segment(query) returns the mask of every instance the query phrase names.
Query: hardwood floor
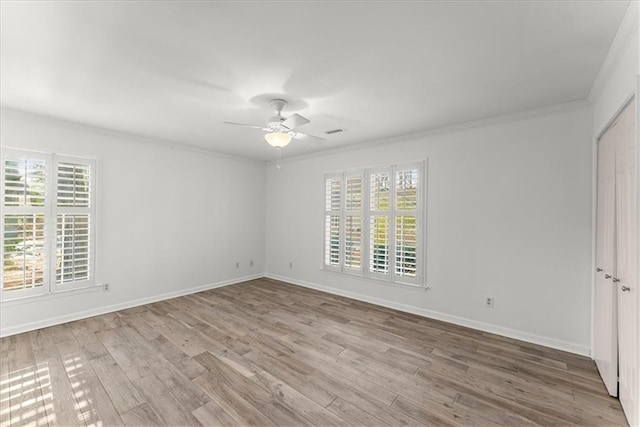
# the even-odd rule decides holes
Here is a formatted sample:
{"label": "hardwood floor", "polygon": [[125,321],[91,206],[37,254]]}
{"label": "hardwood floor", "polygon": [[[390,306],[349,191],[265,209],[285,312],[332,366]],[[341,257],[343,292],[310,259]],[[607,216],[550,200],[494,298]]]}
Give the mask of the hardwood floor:
{"label": "hardwood floor", "polygon": [[367,425],[428,425],[447,426],[470,425],[626,425],[618,400],[609,397],[591,359],[274,281],[261,279],[0,339],[1,425]]}

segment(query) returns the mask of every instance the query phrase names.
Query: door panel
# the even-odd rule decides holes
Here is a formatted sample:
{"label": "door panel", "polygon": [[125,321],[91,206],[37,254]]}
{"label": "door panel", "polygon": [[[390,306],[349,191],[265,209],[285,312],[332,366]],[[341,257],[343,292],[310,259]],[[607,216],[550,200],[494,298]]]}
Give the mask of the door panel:
{"label": "door panel", "polygon": [[636,121],[635,102],[632,102],[621,115],[617,123],[616,156],[616,265],[615,273],[618,307],[619,397],[631,426],[640,422],[637,418],[638,406],[640,402],[638,395],[639,366],[638,349],[637,265],[637,220],[636,129]]}
{"label": "door panel", "polygon": [[617,397],[618,356],[617,337],[617,301],[615,289],[612,281],[615,265],[615,157],[616,126],[613,126],[602,136],[598,144],[598,163],[596,229],[596,255],[597,267],[594,296],[594,343],[593,356],[609,394]]}

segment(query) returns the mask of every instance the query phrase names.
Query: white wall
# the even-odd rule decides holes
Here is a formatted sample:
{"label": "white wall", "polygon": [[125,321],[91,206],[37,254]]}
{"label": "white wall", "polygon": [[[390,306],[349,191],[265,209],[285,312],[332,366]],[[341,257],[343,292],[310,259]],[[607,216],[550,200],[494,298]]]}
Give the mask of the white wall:
{"label": "white wall", "polygon": [[[272,164],[267,171],[266,238],[267,273],[271,276],[405,310],[588,355],[590,346],[591,250],[591,110],[583,106],[456,131],[446,134],[409,138],[397,143],[362,146],[357,149],[285,161],[279,171]],[[322,271],[323,207],[323,174],[328,171],[410,161],[428,158],[427,248],[426,261],[429,290],[416,290]],[[484,295],[494,295],[495,307],[490,309],[483,306]]]}
{"label": "white wall", "polygon": [[[223,284],[262,274],[264,270],[264,221],[265,165],[156,143],[114,133],[3,109],[0,117],[2,125],[0,136],[3,146],[7,146],[99,158],[100,183],[98,212],[100,229],[97,262],[99,282],[110,282],[110,292],[83,292],[2,304],[0,318],[2,335],[132,305],[217,284]],[[240,262],[240,268],[235,267],[236,261]]]}

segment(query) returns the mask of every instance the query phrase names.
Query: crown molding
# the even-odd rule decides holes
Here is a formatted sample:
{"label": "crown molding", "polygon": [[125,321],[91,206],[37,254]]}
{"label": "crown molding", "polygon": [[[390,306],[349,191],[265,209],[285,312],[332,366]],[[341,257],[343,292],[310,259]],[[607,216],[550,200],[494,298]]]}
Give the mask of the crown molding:
{"label": "crown molding", "polygon": [[63,124],[68,127],[87,132],[92,132],[109,137],[126,139],[140,143],[164,146],[166,148],[170,148],[185,151],[252,164],[260,165],[264,165],[266,161],[246,157],[238,156],[195,146],[189,144],[168,140],[149,137],[133,133],[98,126],[42,114],[5,106],[0,106],[0,114],[15,114],[27,117],[31,117],[44,122]]}
{"label": "crown molding", "polygon": [[554,114],[561,112],[578,110],[591,107],[590,102],[586,99],[581,99],[564,103],[512,113],[436,128],[378,139],[370,140],[344,146],[321,150],[290,157],[283,158],[279,161],[267,161],[268,165],[282,164],[294,161],[303,160],[320,156],[352,151],[375,146],[398,143],[435,136],[450,134],[467,130],[494,125],[498,125],[520,120],[525,120],[531,118]]}
{"label": "crown molding", "polygon": [[639,27],[640,21],[639,5],[637,1],[631,1],[616,34],[603,63],[588,95],[588,99],[592,105],[598,102],[603,92],[604,88],[611,78],[615,70],[625,53],[630,47],[631,42]]}

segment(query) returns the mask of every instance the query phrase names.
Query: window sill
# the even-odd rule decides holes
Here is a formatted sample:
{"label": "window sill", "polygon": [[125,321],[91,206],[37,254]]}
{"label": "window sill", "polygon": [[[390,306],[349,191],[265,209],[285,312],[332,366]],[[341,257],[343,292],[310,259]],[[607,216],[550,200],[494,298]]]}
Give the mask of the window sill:
{"label": "window sill", "polygon": [[377,283],[383,284],[389,286],[401,288],[406,289],[410,289],[422,291],[427,291],[430,287],[425,284],[417,284],[397,282],[392,281],[372,276],[366,276],[361,274],[345,272],[335,270],[326,268],[320,268],[321,271],[342,277],[350,278],[354,278],[365,281],[371,281]]}
{"label": "window sill", "polygon": [[95,292],[102,291],[103,287],[102,283],[86,287],[66,290],[62,290],[51,293],[38,295],[33,295],[0,300],[1,307],[7,307],[36,302],[54,300],[62,297]]}

